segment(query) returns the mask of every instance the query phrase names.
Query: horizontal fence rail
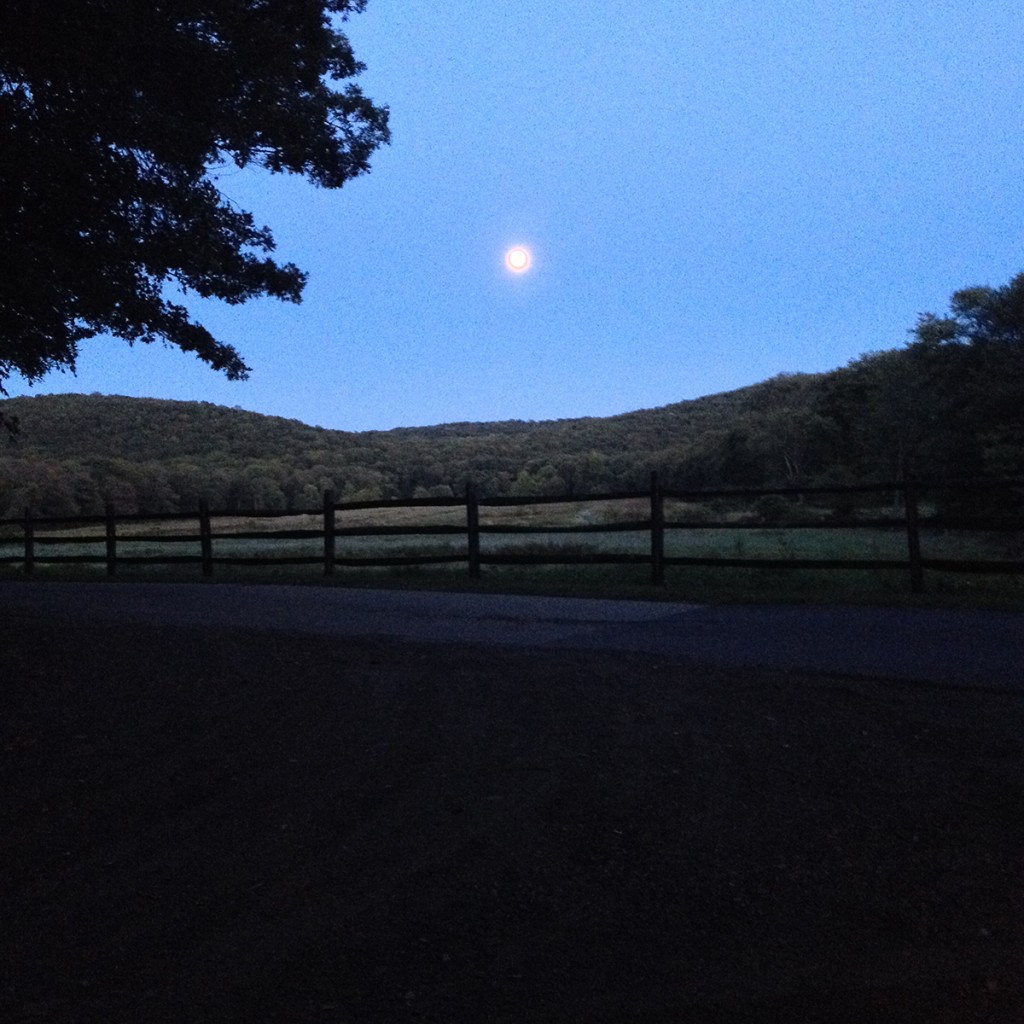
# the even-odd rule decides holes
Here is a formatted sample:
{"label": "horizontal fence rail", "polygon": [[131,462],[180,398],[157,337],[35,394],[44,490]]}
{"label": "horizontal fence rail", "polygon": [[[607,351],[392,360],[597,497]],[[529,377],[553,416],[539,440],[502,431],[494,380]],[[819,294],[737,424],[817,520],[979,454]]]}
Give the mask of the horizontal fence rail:
{"label": "horizontal fence rail", "polygon": [[[906,574],[912,592],[924,590],[924,571],[1024,574],[1024,561],[1014,558],[982,559],[926,557],[921,548],[921,531],[969,530],[1021,534],[1022,517],[1019,511],[998,521],[937,514],[921,517],[921,493],[959,489],[970,494],[996,490],[1016,495],[1016,509],[1024,505],[1024,482],[969,484],[939,488],[925,486],[913,480],[841,487],[681,490],[663,488],[653,473],[649,489],[579,495],[479,497],[471,484],[463,497],[340,502],[328,491],[320,509],[214,513],[202,502],[195,513],[118,515],[110,505],[104,515],[67,518],[35,517],[27,510],[21,519],[0,520],[0,563],[20,564],[27,575],[40,565],[103,564],[111,577],[126,565],[198,565],[203,576],[214,576],[216,566],[319,565],[328,577],[340,568],[386,567],[464,564],[471,578],[479,577],[484,566],[535,565],[648,565],[652,584],[664,584],[666,567],[708,567],[785,570],[897,570]],[[740,531],[749,530],[871,530],[903,533],[906,556],[890,558],[761,558],[666,553],[665,536],[680,531]],[[896,512],[862,518],[788,515],[784,523],[732,519],[666,518],[666,502],[682,502],[700,507],[710,502],[734,502],[775,496],[797,500],[880,495]],[[589,503],[643,502],[645,516],[616,521],[542,524],[481,522],[481,510]],[[497,537],[627,534],[645,534],[644,552],[589,550],[512,552],[486,549],[480,541]],[[387,509],[460,509],[458,523],[339,525],[339,514]],[[460,548],[436,553],[358,554],[349,543],[359,538],[433,537],[462,537]],[[230,551],[241,542],[263,542],[269,547],[307,542],[307,553],[246,555]],[[306,520],[307,526],[278,529],[251,527],[216,533],[214,525],[244,518],[252,524],[277,519]],[[168,527],[159,533],[128,534],[120,531],[150,521]],[[144,546],[161,548],[157,553],[136,553]],[[186,544],[192,553],[171,553]],[[179,523],[186,532],[166,532]]]}

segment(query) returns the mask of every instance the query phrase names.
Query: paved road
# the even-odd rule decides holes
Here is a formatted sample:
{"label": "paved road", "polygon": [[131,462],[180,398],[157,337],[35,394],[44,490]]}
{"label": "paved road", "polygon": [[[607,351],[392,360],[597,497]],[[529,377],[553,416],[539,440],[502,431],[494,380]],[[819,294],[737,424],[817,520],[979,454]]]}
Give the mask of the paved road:
{"label": "paved road", "polygon": [[692,604],[308,587],[230,585],[46,583],[27,581],[0,583],[0,609],[7,614],[36,610],[95,619],[189,625],[233,625],[258,629],[356,636],[383,636],[429,642],[465,642],[568,649],[613,650],[659,654],[705,664],[753,666],[973,685],[1024,691],[1024,614],[977,611],[791,606],[704,606]]}

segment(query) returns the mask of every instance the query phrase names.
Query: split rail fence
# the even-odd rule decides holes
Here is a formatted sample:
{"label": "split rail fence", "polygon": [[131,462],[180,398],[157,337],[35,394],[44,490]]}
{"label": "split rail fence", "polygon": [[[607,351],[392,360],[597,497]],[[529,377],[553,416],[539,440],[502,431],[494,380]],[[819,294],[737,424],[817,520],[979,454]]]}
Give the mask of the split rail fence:
{"label": "split rail fence", "polygon": [[[34,518],[28,510],[22,519],[0,520],[0,563],[20,563],[29,576],[41,564],[101,563],[112,577],[121,565],[198,564],[204,577],[213,576],[217,565],[266,566],[317,564],[328,577],[345,568],[417,566],[464,562],[470,577],[479,578],[483,566],[631,564],[648,565],[652,584],[664,584],[666,567],[709,566],[747,569],[898,570],[905,572],[911,591],[922,592],[925,571],[1024,574],[1024,561],[1007,558],[975,560],[924,557],[921,546],[921,529],[995,530],[1021,533],[1021,524],[920,516],[922,485],[912,481],[844,487],[811,487],[760,489],[677,490],[662,488],[654,473],[648,490],[547,497],[478,497],[471,484],[462,498],[430,498],[338,503],[328,491],[320,509],[213,513],[202,503],[196,513],[118,515],[109,505],[104,516]],[[767,528],[783,530],[808,528],[897,531],[905,535],[905,558],[762,558],[666,554],[665,538],[672,530],[746,530]],[[787,518],[784,525],[773,526],[764,522],[666,518],[666,501],[677,500],[690,505],[718,501],[735,502],[771,496],[800,500],[877,495],[898,512],[869,518]],[[481,523],[480,508],[623,501],[644,501],[647,513],[642,519],[562,525]],[[515,553],[481,549],[481,537],[497,535],[624,533],[645,533],[649,539],[642,553],[600,550]],[[456,552],[360,556],[343,548],[347,539],[359,537],[438,536],[464,536],[465,546]],[[355,511],[463,507],[465,519],[459,524],[339,526],[338,513]],[[223,541],[258,541],[268,543],[318,540],[317,555],[249,556],[216,552]],[[317,529],[247,530],[214,533],[214,522],[292,517],[317,516]],[[118,527],[148,521],[195,521],[199,533],[120,535]],[[130,554],[138,543],[198,546],[199,554]],[[996,489],[1021,493],[1024,482],[961,486],[960,490]],[[99,544],[105,545],[103,555],[71,550]],[[57,546],[67,554],[40,554],[39,549]],[[82,534],[81,529],[103,525],[103,533]]]}

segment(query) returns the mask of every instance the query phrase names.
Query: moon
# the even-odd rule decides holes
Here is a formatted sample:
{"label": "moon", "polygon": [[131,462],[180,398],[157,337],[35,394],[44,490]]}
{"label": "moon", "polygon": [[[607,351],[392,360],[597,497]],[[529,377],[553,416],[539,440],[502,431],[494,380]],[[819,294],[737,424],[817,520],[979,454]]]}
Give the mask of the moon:
{"label": "moon", "polygon": [[505,258],[506,265],[508,269],[516,273],[521,273],[525,271],[530,267],[531,259],[529,251],[521,246],[515,246],[507,251]]}

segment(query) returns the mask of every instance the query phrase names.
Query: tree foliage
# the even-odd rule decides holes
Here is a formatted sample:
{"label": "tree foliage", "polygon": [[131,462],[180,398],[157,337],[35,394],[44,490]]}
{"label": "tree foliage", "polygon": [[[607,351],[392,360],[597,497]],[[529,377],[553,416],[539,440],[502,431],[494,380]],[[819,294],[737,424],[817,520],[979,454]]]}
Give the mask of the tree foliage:
{"label": "tree foliage", "polygon": [[1024,273],[1017,275],[1006,285],[996,288],[988,286],[974,286],[957,291],[951,297],[949,314],[941,317],[931,313],[920,314],[914,333],[917,344],[933,347],[952,344],[958,344],[986,348],[997,347],[1024,351]]}
{"label": "tree foliage", "polygon": [[12,372],[34,381],[56,366],[74,368],[79,342],[105,332],[133,342],[162,340],[192,353],[230,378],[246,377],[248,369],[234,347],[218,341],[169,292],[175,288],[235,304],[262,295],[299,302],[306,276],[295,265],[274,262],[272,231],[223,199],[210,175],[210,167],[223,162],[297,174],[324,188],[337,188],[368,169],[372,151],[388,140],[387,109],[373,104],[351,80],[363,69],[336,23],[365,7],[363,0],[19,0],[0,4],[0,245],[6,270],[0,281],[0,388]]}

